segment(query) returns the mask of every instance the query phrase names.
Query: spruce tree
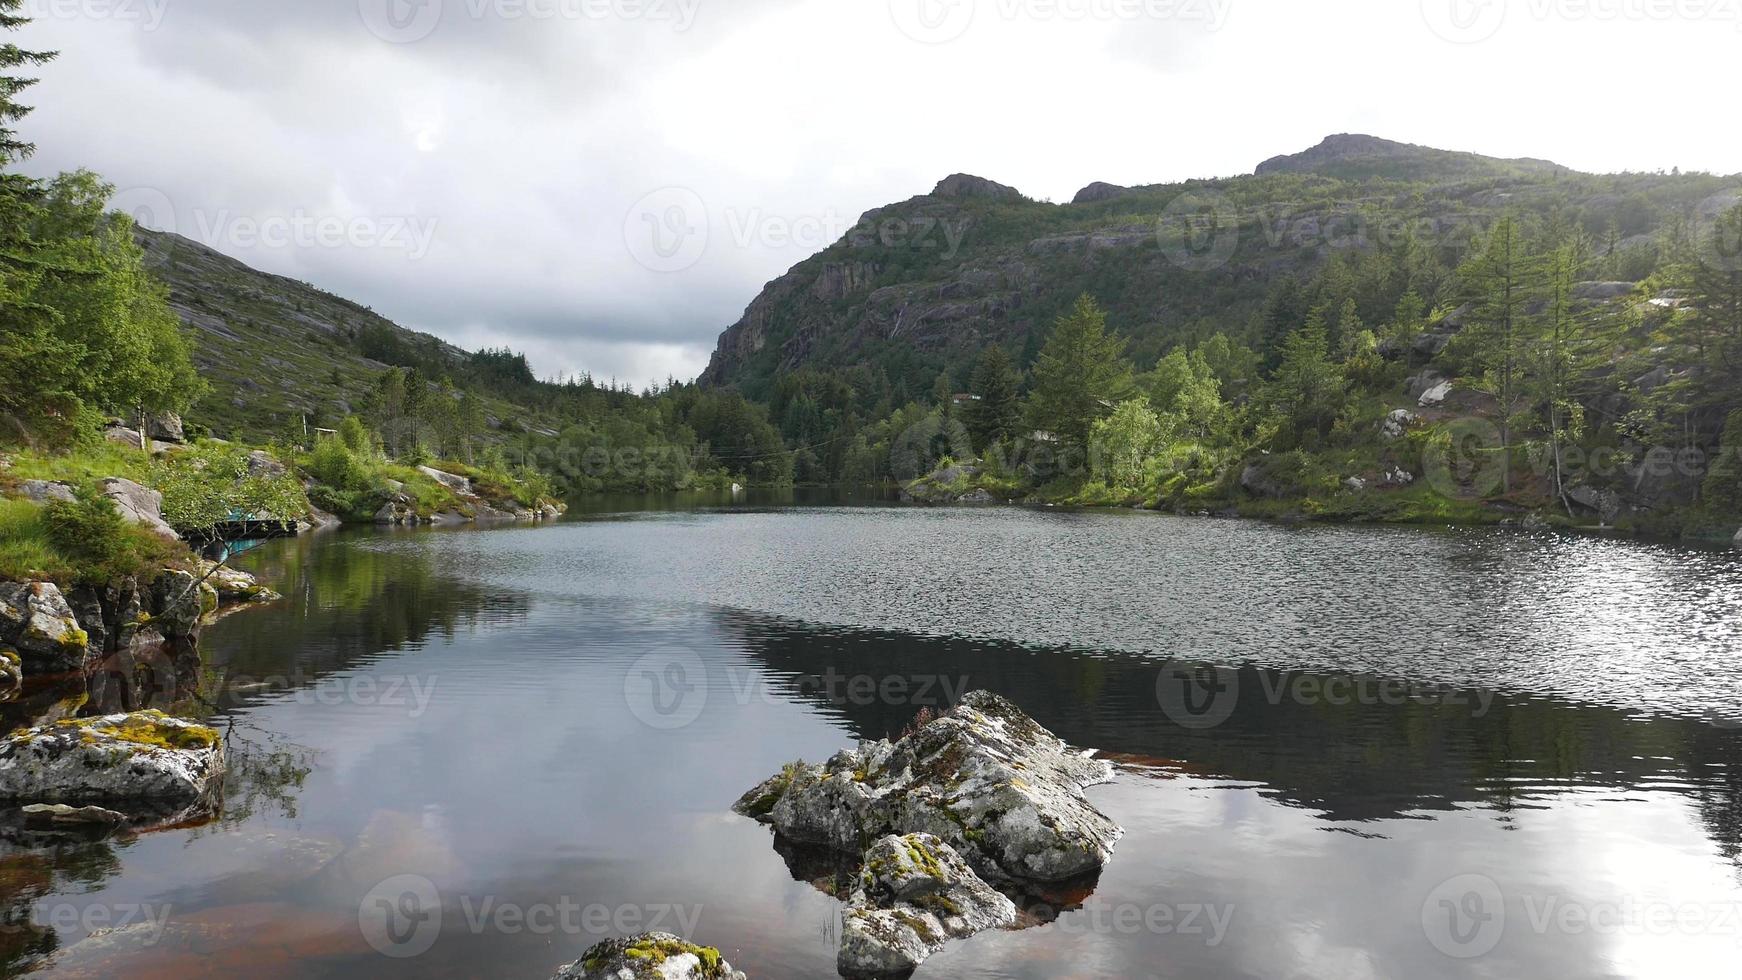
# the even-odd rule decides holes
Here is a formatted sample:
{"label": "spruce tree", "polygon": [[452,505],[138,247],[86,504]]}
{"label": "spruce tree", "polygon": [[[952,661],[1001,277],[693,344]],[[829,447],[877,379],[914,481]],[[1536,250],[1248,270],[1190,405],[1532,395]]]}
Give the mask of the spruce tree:
{"label": "spruce tree", "polygon": [[1018,434],[1020,423],[1019,388],[1020,380],[1009,355],[1001,346],[993,344],[983,352],[972,377],[971,392],[977,399],[967,407],[964,419],[976,452],[983,452],[995,443],[1012,439]]}
{"label": "spruce tree", "polygon": [[1028,416],[1036,428],[1052,433],[1066,452],[1086,452],[1095,422],[1111,414],[1115,405],[1128,398],[1135,388],[1130,364],[1124,359],[1125,340],[1106,332],[1106,313],[1093,298],[1085,294],[1078,299],[1071,313],[1058,320],[1034,367]]}

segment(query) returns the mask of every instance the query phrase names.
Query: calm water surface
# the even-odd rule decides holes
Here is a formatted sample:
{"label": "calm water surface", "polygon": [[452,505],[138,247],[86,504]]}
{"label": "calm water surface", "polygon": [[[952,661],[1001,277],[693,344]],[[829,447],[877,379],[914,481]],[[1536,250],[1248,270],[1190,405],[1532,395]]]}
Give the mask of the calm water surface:
{"label": "calm water surface", "polygon": [[[1068,740],[1114,759],[1120,779],[1090,794],[1128,833],[1094,887],[1024,898],[1026,926],[951,946],[920,969],[919,978],[1733,976],[1742,942],[1742,561],[1731,553],[1592,539],[1471,531],[1291,527],[1122,513],[769,506],[702,508],[679,502],[654,510],[597,504],[556,528],[355,534],[275,544],[245,559],[288,597],[213,626],[198,652],[142,660],[92,680],[93,710],[158,705],[200,715],[229,730],[236,768],[219,821],[122,840],[0,843],[0,959],[8,976],[544,977],[602,937],[657,926],[718,947],[757,980],[834,976],[837,863],[783,846],[727,808],[740,793],[793,757],[819,760],[857,739],[895,736],[917,711],[978,687],[1003,692]],[[49,710],[62,691],[36,691],[6,721]],[[386,937],[380,925],[391,909],[430,913]]]}

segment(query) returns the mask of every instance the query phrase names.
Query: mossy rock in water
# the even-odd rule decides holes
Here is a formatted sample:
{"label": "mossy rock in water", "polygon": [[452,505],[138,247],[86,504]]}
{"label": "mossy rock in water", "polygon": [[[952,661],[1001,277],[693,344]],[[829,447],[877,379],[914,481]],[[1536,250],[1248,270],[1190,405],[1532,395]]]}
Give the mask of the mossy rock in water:
{"label": "mossy rock in water", "polygon": [[131,813],[124,801],[151,802],[140,811],[158,815],[171,812],[191,812],[215,802],[225,768],[224,743],[215,729],[153,711],[88,718],[70,718],[15,733],[0,741],[0,799],[47,803],[108,803]]}
{"label": "mossy rock in water", "polygon": [[560,968],[554,980],[713,980],[746,980],[745,974],[735,970],[722,957],[717,948],[695,945],[668,933],[648,933],[641,935],[602,942],[592,947],[577,961]]}

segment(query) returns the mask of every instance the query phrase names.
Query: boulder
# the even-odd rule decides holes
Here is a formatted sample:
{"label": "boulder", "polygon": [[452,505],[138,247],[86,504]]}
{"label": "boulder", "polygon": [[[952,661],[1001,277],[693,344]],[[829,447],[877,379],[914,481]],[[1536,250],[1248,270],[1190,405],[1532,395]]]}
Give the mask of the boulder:
{"label": "boulder", "polygon": [[415,525],[421,522],[410,504],[410,500],[402,494],[395,493],[374,516],[374,522],[378,525]]}
{"label": "boulder", "polygon": [[104,437],[108,442],[137,450],[144,450],[147,441],[138,430],[121,425],[112,425],[104,430]]}
{"label": "boulder", "polygon": [[254,576],[233,568],[202,560],[201,573],[216,592],[221,604],[229,604],[274,601],[283,597],[261,585]]}
{"label": "boulder", "polygon": [[1613,490],[1596,488],[1585,483],[1565,489],[1566,496],[1571,502],[1596,513],[1603,524],[1611,524],[1621,513],[1624,507],[1624,502],[1620,495]]}
{"label": "boulder", "polygon": [[1408,379],[1405,385],[1405,396],[1412,401],[1419,401],[1420,397],[1429,390],[1446,380],[1442,373],[1430,368]]}
{"label": "boulder", "polygon": [[1351,492],[1360,492],[1366,490],[1367,486],[1366,480],[1360,477],[1351,476],[1343,481],[1343,485],[1345,489]]}
{"label": "boulder", "polygon": [[247,462],[248,470],[250,477],[259,477],[276,478],[284,476],[287,472],[285,465],[271,454],[261,450],[253,450],[248,453]]}
{"label": "boulder", "polygon": [[859,886],[849,900],[844,916],[836,969],[845,977],[876,977],[908,974],[951,939],[965,939],[987,929],[1013,926],[1018,912],[1010,899],[982,880],[950,845],[930,834],[883,837],[867,851]]}
{"label": "boulder", "polygon": [[1453,391],[1453,383],[1449,381],[1443,381],[1424,392],[1419,399],[1420,406],[1425,407],[1437,406],[1445,401]]}
{"label": "boulder", "polygon": [[52,501],[72,502],[77,498],[71,485],[63,483],[38,480],[24,480],[19,483],[17,490],[19,497],[41,504],[46,504]]}
{"label": "boulder", "polygon": [[1441,332],[1425,332],[1416,338],[1411,348],[1415,356],[1424,360],[1430,360],[1442,354],[1450,344],[1453,334]]}
{"label": "boulder", "polygon": [[1384,474],[1381,481],[1382,485],[1388,487],[1406,487],[1414,484],[1415,476],[1400,466],[1392,469]]}
{"label": "boulder", "polygon": [[1742,549],[1742,529],[1739,529],[1732,540],[1733,547]]}
{"label": "boulder", "polygon": [[0,799],[78,805],[109,803],[127,812],[131,802],[186,809],[214,801],[225,767],[224,743],[216,730],[153,711],[92,718],[69,719],[15,733],[0,742]]}
{"label": "boulder", "polygon": [[747,980],[746,975],[733,969],[716,948],[697,946],[671,934],[655,932],[601,942],[588,949],[580,959],[559,969],[552,980]]}
{"label": "boulder", "polygon": [[469,478],[437,470],[427,466],[419,466],[417,470],[456,494],[467,497],[475,495],[472,482]]}
{"label": "boulder", "polygon": [[149,593],[151,614],[150,625],[165,637],[172,639],[191,637],[197,633],[201,617],[207,612],[215,610],[218,603],[214,588],[208,584],[201,583],[190,573],[178,570],[165,570],[150,586]]}
{"label": "boulder", "polygon": [[186,442],[184,427],[181,417],[174,413],[164,412],[151,415],[147,417],[145,426],[148,437],[153,440],[179,445]]}
{"label": "boulder", "polygon": [[112,827],[125,823],[128,819],[125,814],[102,807],[93,806],[75,807],[64,804],[33,804],[22,808],[26,826],[38,828],[71,827]]}
{"label": "boulder", "polygon": [[1406,409],[1397,409],[1388,414],[1381,426],[1381,433],[1387,440],[1394,440],[1402,438],[1410,427],[1420,419],[1417,414]]}
{"label": "boulder", "polygon": [[73,611],[58,587],[50,582],[25,582],[21,583],[0,583],[0,644],[18,652],[23,667],[30,673],[45,672],[55,673],[81,669],[84,663],[89,636],[81,628]]}
{"label": "boulder", "polygon": [[124,518],[170,540],[180,540],[180,536],[162,518],[162,496],[159,492],[122,478],[109,478],[100,482],[102,492],[112,500]]}
{"label": "boulder", "polygon": [[841,752],[821,767],[795,763],[743,796],[734,809],[770,824],[789,841],[828,846],[847,853],[859,854],[866,839],[927,832],[950,844],[988,881],[1059,882],[1092,876],[1104,866],[1123,831],[1085,800],[1084,789],[1112,779],[1111,766],[1072,749],[1004,698],[982,691],[966,695],[958,706],[896,742],[868,742]]}

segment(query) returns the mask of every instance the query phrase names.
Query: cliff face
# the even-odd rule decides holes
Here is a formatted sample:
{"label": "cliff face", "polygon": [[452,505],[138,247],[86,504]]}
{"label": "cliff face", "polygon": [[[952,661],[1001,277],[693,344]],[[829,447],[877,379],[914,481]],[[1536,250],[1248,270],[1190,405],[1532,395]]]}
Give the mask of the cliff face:
{"label": "cliff face", "polygon": [[803,368],[880,370],[920,391],[944,368],[965,383],[971,361],[988,343],[1033,351],[1054,319],[1082,292],[1096,295],[1140,362],[1162,354],[1175,338],[1205,326],[1241,335],[1284,275],[1310,276],[1341,251],[1396,247],[1408,235],[1451,263],[1504,212],[1569,216],[1599,237],[1617,228],[1626,247],[1653,247],[1660,226],[1741,185],[1742,180],[1701,175],[1588,175],[1533,160],[1501,160],[1345,134],[1297,155],[1266,161],[1253,176],[1131,188],[1091,183],[1064,206],[1037,201],[987,179],[954,174],[926,195],[871,211],[841,240],[769,284],[722,337],[702,382],[764,395],[778,374]]}

